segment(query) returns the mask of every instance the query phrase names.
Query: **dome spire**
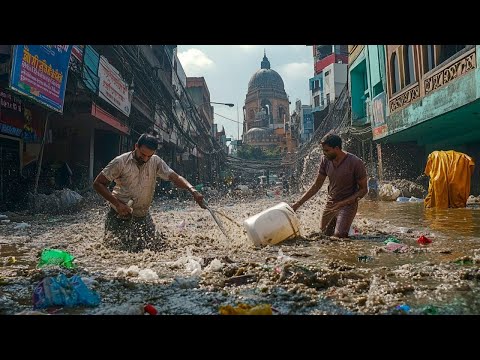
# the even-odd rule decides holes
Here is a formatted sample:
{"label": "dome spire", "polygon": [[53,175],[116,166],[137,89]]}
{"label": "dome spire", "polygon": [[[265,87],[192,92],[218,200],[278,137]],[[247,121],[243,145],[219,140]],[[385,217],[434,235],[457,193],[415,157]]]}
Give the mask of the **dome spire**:
{"label": "dome spire", "polygon": [[266,55],[266,51],[264,47],[264,55],[263,59],[261,63],[261,69],[270,69],[270,63]]}

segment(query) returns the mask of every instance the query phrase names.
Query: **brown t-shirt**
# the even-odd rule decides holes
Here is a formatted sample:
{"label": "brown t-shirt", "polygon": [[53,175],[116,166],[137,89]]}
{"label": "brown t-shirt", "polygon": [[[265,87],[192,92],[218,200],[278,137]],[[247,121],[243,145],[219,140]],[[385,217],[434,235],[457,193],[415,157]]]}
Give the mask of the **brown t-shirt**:
{"label": "brown t-shirt", "polygon": [[334,163],[323,155],[320,162],[319,175],[327,176],[329,180],[328,191],[328,201],[332,201],[335,202],[340,201],[352,195],[358,190],[358,186],[357,182],[367,176],[365,166],[361,159],[354,155],[347,152],[346,155],[340,164],[335,168]]}

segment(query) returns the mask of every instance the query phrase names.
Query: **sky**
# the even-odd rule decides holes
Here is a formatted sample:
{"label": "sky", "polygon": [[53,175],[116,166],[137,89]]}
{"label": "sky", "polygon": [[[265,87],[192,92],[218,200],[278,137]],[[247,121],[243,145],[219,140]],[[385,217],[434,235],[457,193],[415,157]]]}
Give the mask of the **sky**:
{"label": "sky", "polygon": [[[210,98],[212,102],[234,103],[235,107],[213,104],[215,113],[214,122],[218,124],[219,132],[224,125],[227,137],[237,139],[237,133],[242,134],[242,123],[237,128],[237,105],[238,103],[238,121],[243,122],[242,111],[246,96],[249,81],[253,74],[259,69],[265,50],[272,69],[278,72],[284,81],[286,92],[291,102],[289,114],[293,113],[296,99],[301,99],[302,104],[310,105],[310,101],[308,85],[308,79],[314,75],[312,47],[304,45],[178,45],[177,52],[178,57],[187,76],[192,77],[204,76],[210,93]],[[228,120],[220,116],[228,118],[235,121]]]}

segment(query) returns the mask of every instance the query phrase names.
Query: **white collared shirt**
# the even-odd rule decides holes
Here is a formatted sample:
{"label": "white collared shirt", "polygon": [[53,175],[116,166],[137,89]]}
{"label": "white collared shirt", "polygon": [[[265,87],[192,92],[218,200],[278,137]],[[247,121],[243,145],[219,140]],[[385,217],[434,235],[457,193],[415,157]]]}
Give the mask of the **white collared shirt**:
{"label": "white collared shirt", "polygon": [[139,165],[133,156],[134,150],[120,155],[114,158],[101,172],[109,181],[115,181],[116,184],[112,192],[116,198],[126,203],[133,198],[133,216],[139,217],[147,215],[153,199],[156,183],[157,176],[164,180],[168,180],[169,175],[174,172],[159,156],[153,155],[144,165]]}

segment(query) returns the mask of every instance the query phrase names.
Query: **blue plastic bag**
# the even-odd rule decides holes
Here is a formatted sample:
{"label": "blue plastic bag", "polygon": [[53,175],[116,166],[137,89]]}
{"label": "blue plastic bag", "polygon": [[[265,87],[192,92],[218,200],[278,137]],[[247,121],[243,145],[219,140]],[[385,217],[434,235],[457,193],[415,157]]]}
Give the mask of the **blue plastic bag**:
{"label": "blue plastic bag", "polygon": [[68,279],[64,274],[59,274],[56,278],[52,277],[46,277],[38,284],[34,290],[33,297],[33,301],[34,309],[38,309],[59,306],[65,307],[86,306],[93,307],[100,304],[100,298],[98,294],[87,287],[79,276],[75,275]]}

